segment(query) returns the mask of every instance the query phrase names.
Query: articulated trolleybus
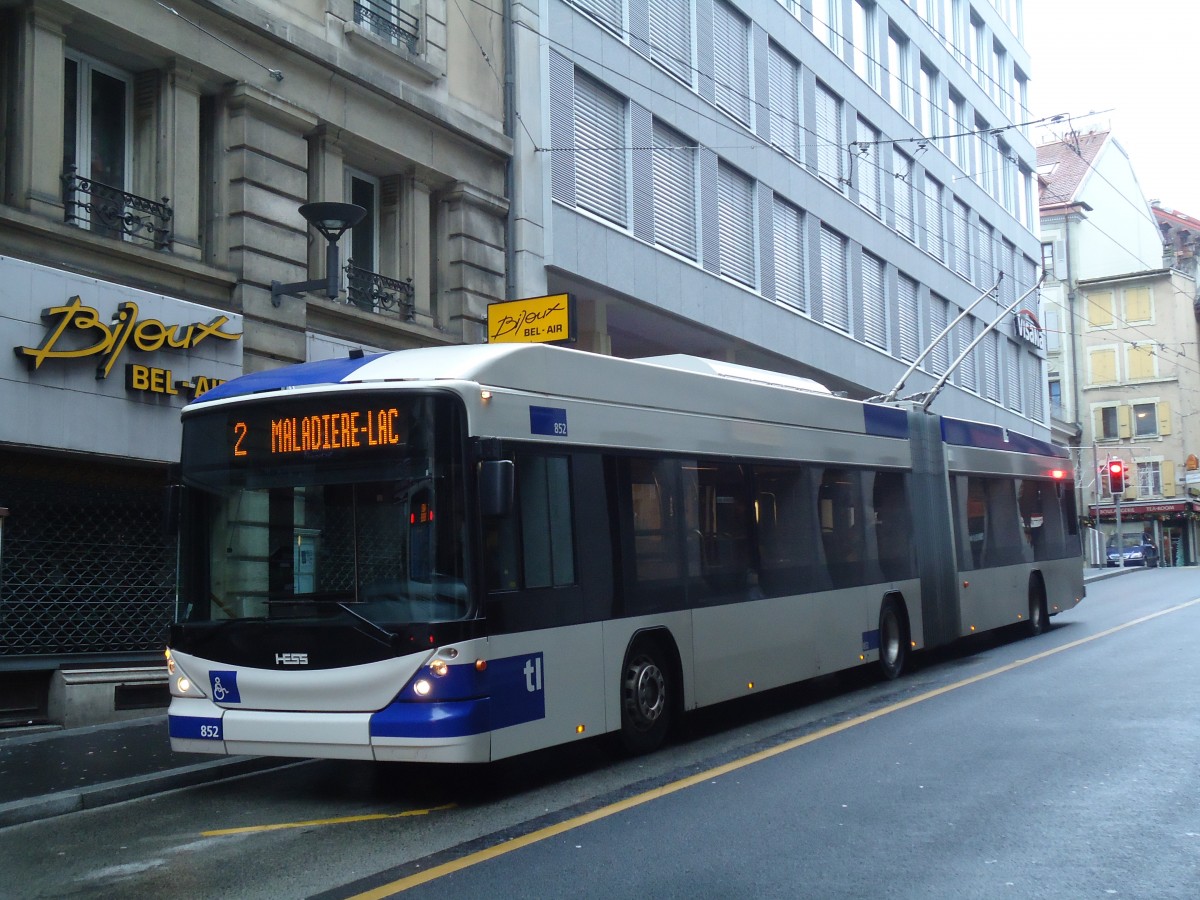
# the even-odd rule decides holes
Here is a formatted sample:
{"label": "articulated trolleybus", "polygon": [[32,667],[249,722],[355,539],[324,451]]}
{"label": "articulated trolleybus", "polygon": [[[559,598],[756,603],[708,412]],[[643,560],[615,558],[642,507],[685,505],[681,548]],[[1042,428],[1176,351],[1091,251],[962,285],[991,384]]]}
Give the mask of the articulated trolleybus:
{"label": "articulated trolleybus", "polygon": [[169,642],[171,746],[191,752],[477,763],[613,732],[631,753],[652,750],[685,711],[868,663],[895,678],[913,654],[987,629],[1024,625],[1032,634],[1083,596],[1079,535],[1067,455],[1057,447],[998,427],[936,416],[909,404],[873,404],[843,399],[804,379],[681,356],[632,361],[538,345],[486,345],[414,350],[312,363],[244,376],[211,390],[183,411],[179,612]]}

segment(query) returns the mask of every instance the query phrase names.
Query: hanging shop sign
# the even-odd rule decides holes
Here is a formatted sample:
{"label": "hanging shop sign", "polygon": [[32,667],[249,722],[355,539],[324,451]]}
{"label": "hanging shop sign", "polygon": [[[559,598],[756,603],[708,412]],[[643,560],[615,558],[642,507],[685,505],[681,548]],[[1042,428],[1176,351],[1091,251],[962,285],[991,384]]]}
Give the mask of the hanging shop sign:
{"label": "hanging shop sign", "polygon": [[574,298],[569,293],[544,296],[489,304],[487,311],[489,343],[573,343],[576,338]]}
{"label": "hanging shop sign", "polygon": [[1013,324],[1013,331],[1015,336],[1039,349],[1045,349],[1045,333],[1036,316],[1031,310],[1023,309],[1014,313]]}
{"label": "hanging shop sign", "polygon": [[[1121,503],[1122,518],[1131,518],[1137,516],[1156,516],[1181,514],[1187,511],[1189,504],[1185,501],[1177,502],[1151,503],[1138,504],[1134,503]],[[1115,519],[1116,511],[1114,506],[1102,506],[1098,508],[1099,518],[1103,520]]]}

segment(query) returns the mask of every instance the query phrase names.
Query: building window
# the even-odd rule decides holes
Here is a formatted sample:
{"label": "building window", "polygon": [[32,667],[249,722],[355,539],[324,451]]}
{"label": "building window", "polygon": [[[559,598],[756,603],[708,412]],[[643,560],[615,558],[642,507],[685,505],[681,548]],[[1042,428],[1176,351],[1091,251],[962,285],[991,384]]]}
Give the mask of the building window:
{"label": "building window", "polygon": [[[934,294],[930,294],[929,311],[929,336],[931,341],[945,330],[949,322],[949,308],[948,301]],[[935,375],[941,375],[947,371],[950,360],[950,350],[949,346],[951,335],[946,335],[937,341],[930,352],[928,358],[929,371]]]}
{"label": "building window", "polygon": [[799,90],[799,67],[795,60],[772,42],[768,51],[768,87],[770,136],[772,144],[793,158],[802,159],[800,131]]}
{"label": "building window", "polygon": [[1149,461],[1135,460],[1137,483],[1137,494],[1139,498],[1163,497],[1162,464],[1158,461]]}
{"label": "building window", "polygon": [[754,182],[749,177],[723,162],[718,161],[718,219],[720,250],[719,254],[721,274],[750,287],[756,287]]}
{"label": "building window", "polygon": [[939,101],[939,82],[938,73],[932,67],[923,60],[921,65],[919,77],[919,87],[921,98],[921,130],[926,137],[933,138],[942,132],[941,123],[941,111]]}
{"label": "building window", "polygon": [[853,161],[855,179],[858,188],[860,205],[877,217],[882,217],[881,193],[881,173],[879,163],[879,133],[860,117],[857,121],[857,146]]}
{"label": "building window", "polygon": [[969,226],[969,209],[965,203],[955,199],[953,209],[953,236],[954,266],[956,273],[967,280],[972,282],[972,263],[970,253]]}
{"label": "building window", "polygon": [[1134,437],[1154,437],[1159,435],[1158,422],[1158,413],[1154,402],[1132,404],[1132,424]]}
{"label": "building window", "polygon": [[750,76],[751,56],[748,20],[722,0],[713,3],[713,33],[715,100],[716,105],[742,124],[749,126],[751,122],[751,87]]}
{"label": "building window", "polygon": [[874,3],[867,0],[854,0],[852,11],[853,19],[852,23],[853,31],[852,39],[854,46],[854,66],[856,73],[876,91],[880,90],[880,77],[877,57],[876,8]]}
{"label": "building window", "polygon": [[965,100],[952,90],[949,94],[949,107],[951,121],[950,128],[951,134],[947,137],[949,157],[962,172],[970,172],[969,151],[969,130],[966,123],[966,111]]}
{"label": "building window", "polygon": [[1110,327],[1115,323],[1114,296],[1112,291],[1098,291],[1085,294],[1086,315],[1088,327],[1093,329]]}
{"label": "building window", "polygon": [[1155,351],[1156,345],[1152,342],[1144,342],[1128,346],[1126,350],[1126,361],[1129,381],[1151,380],[1157,377],[1157,355]]}
{"label": "building window", "polygon": [[1056,279],[1054,264],[1054,242],[1041,242],[1041,258],[1042,269],[1047,279],[1052,280]]}
{"label": "building window", "polygon": [[1117,383],[1117,353],[1114,347],[1098,347],[1088,349],[1088,373],[1089,385],[1107,385]]}
{"label": "building window", "polygon": [[850,332],[848,253],[847,241],[845,237],[829,228],[822,225],[820,234],[822,306],[822,322],[844,332]]}
{"label": "building window", "polygon": [[574,84],[574,140],[575,188],[578,206],[623,226],[627,224],[627,142],[626,103],[624,99],[576,70]]}
{"label": "building window", "polygon": [[693,68],[691,3],[687,0],[649,0],[649,34],[651,59],[690,87],[694,83]]}
{"label": "building window", "polygon": [[345,246],[349,248],[350,259],[355,267],[373,272],[377,271],[378,256],[379,214],[379,179],[347,168],[345,175],[345,194],[347,201],[367,209],[367,215],[351,230]]}
{"label": "building window", "polygon": [[654,237],[656,243],[691,259],[697,259],[696,223],[696,152],[690,140],[656,120],[653,124],[654,151],[652,168],[654,203]]}
{"label": "building window", "polygon": [[1148,286],[1124,289],[1125,319],[1127,323],[1144,323],[1153,321],[1153,312],[1151,290]]}
{"label": "building window", "polygon": [[841,0],[815,0],[813,7],[813,29],[816,36],[840,57],[842,52]]}
{"label": "building window", "polygon": [[927,176],[925,182],[927,251],[937,259],[941,261],[945,260],[945,235],[943,222],[942,185],[934,179]]}
{"label": "building window", "polygon": [[[978,350],[978,344],[962,360],[955,374],[956,380],[960,387],[973,392],[978,392],[977,370],[976,361]],[[955,351],[957,355],[961,355],[973,342],[979,330],[976,326],[976,320],[974,316],[968,315],[959,321],[955,329],[956,346]]]}
{"label": "building window", "polygon": [[1061,418],[1064,411],[1062,397],[1062,388],[1061,379],[1054,377],[1048,381],[1048,389],[1051,408],[1052,412]]}
{"label": "building window", "polygon": [[888,347],[884,273],[885,273],[884,261],[864,251],[862,255],[863,338],[869,343],[886,350]]}
{"label": "building window", "polygon": [[807,312],[805,298],[805,264],[806,248],[804,215],[801,210],[776,196],[773,208],[775,286],[775,299]]}
{"label": "building window", "polygon": [[913,116],[913,109],[911,85],[909,78],[909,43],[907,38],[897,32],[889,31],[888,44],[889,98],[891,105],[907,119],[911,121]]}
{"label": "building window", "polygon": [[817,141],[817,172],[821,177],[835,185],[841,191],[843,174],[842,163],[845,145],[843,140],[842,117],[842,99],[821,83],[817,83],[815,93],[815,105]]}
{"label": "building window", "polygon": [[916,281],[900,272],[898,279],[899,345],[900,359],[910,363],[915,361],[920,352],[918,313],[918,294]]}
{"label": "building window", "polygon": [[[1119,407],[1115,404],[1099,406],[1094,409],[1093,416],[1094,439],[1101,441],[1112,441],[1121,439],[1121,424],[1118,412]],[[1125,424],[1126,438],[1128,435],[1128,423],[1127,418]]]}
{"label": "building window", "polygon": [[913,212],[914,199],[912,169],[912,161],[899,151],[893,150],[894,193],[895,227],[898,232],[915,243],[916,237],[915,220]]}
{"label": "building window", "polygon": [[571,0],[575,5],[589,14],[611,30],[619,34],[622,34],[623,16],[623,5],[622,0]]}

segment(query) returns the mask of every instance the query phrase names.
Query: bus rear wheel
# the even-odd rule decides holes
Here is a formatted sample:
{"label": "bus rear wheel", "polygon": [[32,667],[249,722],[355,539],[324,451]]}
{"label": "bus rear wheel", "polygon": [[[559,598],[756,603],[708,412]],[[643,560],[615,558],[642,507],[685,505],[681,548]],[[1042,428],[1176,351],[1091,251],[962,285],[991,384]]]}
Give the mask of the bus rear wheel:
{"label": "bus rear wheel", "polygon": [[670,727],[673,698],[673,690],[665,653],[652,641],[643,640],[634,644],[628,653],[622,671],[621,744],[628,753],[643,754],[655,750],[663,743]]}
{"label": "bus rear wheel", "polygon": [[886,597],[880,610],[879,627],[879,667],[884,679],[891,680],[897,678],[903,671],[907,662],[909,643],[906,621],[901,605],[894,597]]}
{"label": "bus rear wheel", "polygon": [[1044,592],[1039,585],[1031,585],[1029,600],[1028,632],[1030,636],[1036,636],[1045,632],[1048,627],[1048,612]]}

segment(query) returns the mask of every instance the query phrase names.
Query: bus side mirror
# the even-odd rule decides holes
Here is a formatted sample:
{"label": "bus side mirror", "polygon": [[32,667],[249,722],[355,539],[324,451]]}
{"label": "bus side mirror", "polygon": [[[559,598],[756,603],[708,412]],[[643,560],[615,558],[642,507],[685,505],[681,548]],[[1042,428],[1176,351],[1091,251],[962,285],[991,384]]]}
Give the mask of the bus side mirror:
{"label": "bus side mirror", "polygon": [[514,463],[510,460],[484,460],[479,462],[479,491],[481,515],[485,517],[503,517],[508,515],[512,509],[514,490]]}

